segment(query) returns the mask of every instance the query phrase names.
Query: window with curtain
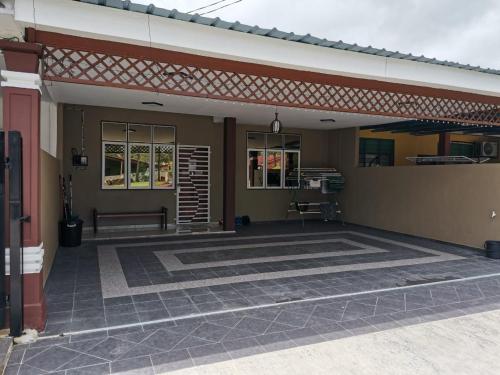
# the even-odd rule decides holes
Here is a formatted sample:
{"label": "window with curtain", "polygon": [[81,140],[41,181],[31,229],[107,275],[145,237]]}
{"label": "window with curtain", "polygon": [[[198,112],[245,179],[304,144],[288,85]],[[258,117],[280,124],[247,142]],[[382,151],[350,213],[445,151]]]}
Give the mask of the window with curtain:
{"label": "window with curtain", "polygon": [[102,122],[102,179],[101,188],[106,189],[175,189],[175,127],[171,126],[150,125],[112,122]]}

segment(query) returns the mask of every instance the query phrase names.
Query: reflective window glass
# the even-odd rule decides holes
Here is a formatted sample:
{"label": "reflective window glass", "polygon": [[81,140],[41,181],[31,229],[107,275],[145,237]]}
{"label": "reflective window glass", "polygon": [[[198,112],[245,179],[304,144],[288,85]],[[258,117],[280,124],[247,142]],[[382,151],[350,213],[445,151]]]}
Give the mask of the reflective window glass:
{"label": "reflective window glass", "polygon": [[127,186],[125,185],[126,163],[126,149],[125,144],[117,144],[105,143],[103,146],[104,161],[103,159],[103,170],[102,187],[105,189],[123,189]]}

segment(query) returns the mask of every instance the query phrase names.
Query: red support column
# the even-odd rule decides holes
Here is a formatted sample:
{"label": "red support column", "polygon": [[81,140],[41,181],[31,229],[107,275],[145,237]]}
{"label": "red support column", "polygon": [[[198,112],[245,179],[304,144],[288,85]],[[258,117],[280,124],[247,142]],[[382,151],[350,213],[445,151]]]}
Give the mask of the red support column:
{"label": "red support column", "polygon": [[40,178],[40,106],[41,98],[40,89],[41,81],[38,74],[39,58],[41,54],[41,47],[35,44],[0,41],[0,48],[4,54],[7,70],[1,72],[2,77],[3,123],[5,131],[19,131],[22,137],[23,145],[23,215],[31,217],[29,221],[23,224],[23,242],[25,258],[24,263],[24,294],[23,298],[24,308],[24,325],[28,328],[35,328],[40,330],[44,328],[46,317],[46,310],[43,289],[43,275],[41,267],[27,266],[27,255],[38,257],[42,265],[43,255],[40,220],[40,195],[41,191]]}
{"label": "red support column", "polygon": [[223,229],[226,231],[235,231],[235,184],[236,140],[236,118],[224,118],[224,155],[223,164],[224,168],[223,171]]}
{"label": "red support column", "polygon": [[451,138],[450,133],[440,133],[439,135],[438,148],[438,156],[450,156],[451,152]]}

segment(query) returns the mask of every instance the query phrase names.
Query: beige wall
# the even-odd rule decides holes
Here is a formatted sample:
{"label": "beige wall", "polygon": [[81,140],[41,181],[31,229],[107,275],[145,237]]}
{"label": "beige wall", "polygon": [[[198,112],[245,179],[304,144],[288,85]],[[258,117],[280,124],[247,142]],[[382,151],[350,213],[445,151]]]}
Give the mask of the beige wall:
{"label": "beige wall", "polygon": [[61,213],[58,181],[60,172],[60,161],[44,151],[41,151],[41,231],[44,250],[43,269],[45,281],[50,270],[59,243],[58,238],[58,223],[60,219],[60,211]]}
{"label": "beige wall", "polygon": [[63,150],[62,151],[63,137],[63,121],[62,117],[63,109],[63,105],[57,105],[57,140],[56,157],[40,149],[41,179],[41,233],[44,250],[43,268],[44,282],[46,281],[59,245],[59,229],[58,224],[61,217],[61,200],[59,186],[59,176],[62,170]]}
{"label": "beige wall", "polygon": [[500,240],[500,219],[491,220],[490,215],[492,210],[500,211],[500,164],[464,165],[409,166],[364,168],[357,167],[357,147],[352,147],[356,142],[356,129],[351,129],[332,133],[330,146],[332,151],[341,143],[344,147],[342,151],[330,155],[332,162],[346,175],[346,190],[340,195],[347,221],[352,223],[480,248],[486,240]]}
{"label": "beige wall", "polygon": [[[175,192],[170,190],[104,190],[100,189],[101,169],[101,155],[100,122],[104,120],[169,125],[176,126],[178,144],[207,145],[211,146],[211,217],[214,222],[222,218],[223,138],[223,124],[213,123],[212,118],[207,116],[197,116],[145,111],[128,110],[100,107],[77,107],[66,105],[64,109],[64,170],[66,176],[71,173],[73,177],[73,210],[82,217],[87,227],[92,225],[91,211],[95,207],[102,211],[155,210],[165,205],[169,210],[169,222],[174,224],[176,199]],[[267,127],[249,126],[238,124],[237,129],[236,188],[236,215],[249,215],[253,221],[285,219],[289,201],[293,194],[287,190],[248,190],[246,179],[246,131],[268,131]],[[327,167],[328,147],[328,131],[307,131],[296,129],[286,129],[288,133],[302,134],[301,165],[305,167]],[[87,169],[76,169],[71,166],[71,148],[75,147],[80,149],[80,108],[85,109],[85,134],[89,165]],[[129,222],[122,220],[114,222],[108,221],[108,225],[133,224],[145,224],[151,222],[134,220]],[[317,192],[300,193],[305,200],[312,195],[317,199],[321,199]]]}
{"label": "beige wall", "polygon": [[[222,217],[222,155],[223,125],[219,123],[214,124],[211,117],[183,115],[159,112],[130,110],[100,107],[73,106],[65,105],[64,110],[64,158],[63,162],[65,175],[72,174],[73,178],[73,202],[74,212],[79,215],[85,222],[85,226],[92,226],[92,210],[96,208],[102,211],[159,211],[162,205],[168,208],[169,223],[173,223],[175,219],[176,196],[174,190],[101,190],[101,121],[114,121],[129,122],[176,126],[177,144],[196,145],[211,145],[211,217],[214,222]],[[71,148],[75,147],[80,150],[81,139],[80,120],[80,108],[85,110],[85,142],[89,159],[89,166],[85,169],[74,169],[71,164]],[[153,222],[158,223],[159,219],[139,221],[135,219],[129,224],[145,224]],[[102,222],[113,225],[127,224],[126,220]]]}
{"label": "beige wall", "polygon": [[[397,167],[357,168],[359,136],[357,128],[332,131],[317,131],[294,129],[285,129],[291,133],[302,134],[301,166],[306,167],[336,167],[346,176],[346,187],[340,198],[346,221],[358,224],[461,244],[480,247],[486,239],[500,239],[500,221],[490,219],[491,210],[500,211],[500,165],[401,166]],[[179,144],[210,145],[212,149],[211,164],[211,210],[212,222],[222,218],[222,156],[223,124],[214,124],[210,117],[95,107],[84,107],[86,123],[86,145],[89,158],[89,167],[84,170],[73,169],[70,157],[72,147],[80,148],[80,136],[79,113],[69,106],[64,107],[64,170],[66,175],[72,172],[74,185],[74,210],[86,221],[86,225],[91,226],[91,212],[94,207],[104,210],[155,210],[164,205],[169,208],[169,222],[175,222],[175,191],[112,191],[100,189],[101,158],[100,125],[101,120],[173,125],[177,127],[177,140]],[[249,215],[252,221],[279,220],[284,218],[293,192],[286,190],[247,190],[246,179],[246,131],[266,131],[267,128],[237,124],[236,188],[236,215]],[[300,192],[299,199],[310,200],[325,199],[317,192]]]}

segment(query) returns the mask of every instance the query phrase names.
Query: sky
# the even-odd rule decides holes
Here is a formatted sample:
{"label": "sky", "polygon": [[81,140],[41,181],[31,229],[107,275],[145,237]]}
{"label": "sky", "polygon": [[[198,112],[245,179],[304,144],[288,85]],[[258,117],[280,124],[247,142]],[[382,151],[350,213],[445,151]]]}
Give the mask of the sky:
{"label": "sky", "polygon": [[[244,0],[231,6],[206,15],[208,17],[217,17],[229,21],[239,21],[243,23],[268,28],[275,27],[283,31],[305,34],[309,33],[313,36],[380,48],[445,60],[486,67],[500,69],[500,0]],[[158,7],[186,12],[212,3],[218,0],[132,0],[136,3],[148,4],[152,3]],[[227,0],[228,4],[236,0]]]}

